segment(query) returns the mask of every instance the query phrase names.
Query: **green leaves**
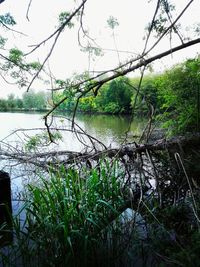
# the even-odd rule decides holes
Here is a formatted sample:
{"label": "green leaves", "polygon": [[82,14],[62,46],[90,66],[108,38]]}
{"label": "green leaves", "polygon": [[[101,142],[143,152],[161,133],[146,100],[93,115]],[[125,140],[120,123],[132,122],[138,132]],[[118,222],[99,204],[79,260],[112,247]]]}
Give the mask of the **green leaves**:
{"label": "green leaves", "polygon": [[0,21],[1,25],[5,26],[4,25],[4,24],[7,25],[12,26],[16,25],[16,22],[13,17],[10,13],[6,13],[5,15],[0,15]]}
{"label": "green leaves", "polygon": [[7,39],[1,36],[0,37],[0,48],[3,48],[7,40]]}
{"label": "green leaves", "polygon": [[65,24],[67,25],[67,27],[71,29],[73,26],[74,28],[74,25],[71,21],[67,22],[70,16],[70,13],[68,12],[61,12],[59,15],[59,25],[61,26]]}
{"label": "green leaves", "polygon": [[14,48],[10,50],[9,53],[9,58],[14,64],[19,65],[20,65],[20,64],[22,61],[23,56],[23,52],[20,50],[16,48]]}
{"label": "green leaves", "polygon": [[[35,151],[37,148],[46,146],[48,145],[50,141],[49,140],[49,136],[47,132],[42,132],[44,133],[37,134],[31,137],[30,138],[25,145],[25,149],[30,152],[31,151]],[[51,135],[52,140],[57,141],[62,139],[62,135],[58,132],[52,132]]]}
{"label": "green leaves", "polygon": [[[150,32],[153,30],[155,33],[155,37],[158,37],[162,35],[168,28],[172,22],[172,13],[175,9],[175,5],[171,4],[169,0],[161,0],[157,2],[159,2],[159,6],[157,12],[157,14],[151,24],[150,22],[146,28],[147,31]],[[177,34],[177,31],[180,25],[175,24],[170,30],[169,28],[168,34],[174,32]]]}
{"label": "green leaves", "polygon": [[[101,48],[97,47],[94,47],[89,44],[91,43],[88,43],[88,45],[86,47],[82,48],[81,49],[82,52],[86,52],[89,53],[90,56],[97,57],[103,56],[104,54]],[[94,61],[94,58],[93,59]]]}
{"label": "green leaves", "polygon": [[132,94],[131,87],[132,86],[128,85],[128,79],[126,78],[118,78],[109,83],[109,87],[108,85],[106,92],[105,90],[105,98],[104,100],[106,105],[104,107],[107,112],[110,110],[110,113],[121,113],[130,111],[131,107],[131,98]]}
{"label": "green leaves", "polygon": [[179,133],[187,131],[193,131],[197,128],[198,122],[198,94],[200,61],[199,57],[195,59],[190,59],[183,63],[175,66],[171,69],[165,72],[157,81],[157,85],[160,104],[163,113],[164,123],[163,125],[169,130],[170,129],[171,133]]}
{"label": "green leaves", "polygon": [[[9,53],[7,57],[5,57],[5,62],[3,61],[1,65],[1,68],[5,73],[8,77],[8,75],[14,79],[15,83],[19,85],[21,87],[26,86],[28,83],[29,77],[33,75],[40,69],[41,65],[40,63],[36,61],[30,62],[26,62],[25,59],[24,54],[20,49],[16,48],[9,49]],[[4,39],[0,38],[0,46],[5,44],[6,39]]]}
{"label": "green leaves", "polygon": [[29,63],[25,66],[27,66],[27,69],[38,70],[41,68],[41,64],[38,62],[32,62],[30,63]]}
{"label": "green leaves", "polygon": [[118,22],[117,18],[116,18],[112,16],[111,16],[107,19],[107,23],[110,29],[114,30],[115,27],[119,26],[119,22]]}

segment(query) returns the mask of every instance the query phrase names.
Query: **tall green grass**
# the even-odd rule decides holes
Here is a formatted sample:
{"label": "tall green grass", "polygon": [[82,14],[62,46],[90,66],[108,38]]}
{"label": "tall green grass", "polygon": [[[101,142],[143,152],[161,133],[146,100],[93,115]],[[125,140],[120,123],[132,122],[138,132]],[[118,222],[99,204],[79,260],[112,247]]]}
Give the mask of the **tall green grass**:
{"label": "tall green grass", "polygon": [[[13,227],[15,235],[15,241],[9,249],[9,257],[4,256],[4,260],[5,266],[14,266],[12,260],[18,261],[23,266],[86,266],[99,265],[101,261],[106,255],[101,255],[101,249],[107,242],[108,234],[112,236],[112,232],[116,231],[116,227],[110,226],[111,220],[119,215],[118,209],[124,204],[123,196],[121,192],[122,174],[116,162],[111,167],[107,162],[102,162],[98,168],[77,170],[72,168],[66,170],[62,165],[60,169],[57,173],[51,173],[49,179],[45,179],[41,177],[41,182],[39,186],[29,185],[25,203],[21,212],[13,220]],[[20,215],[22,211],[26,213],[26,220],[21,222]]]}

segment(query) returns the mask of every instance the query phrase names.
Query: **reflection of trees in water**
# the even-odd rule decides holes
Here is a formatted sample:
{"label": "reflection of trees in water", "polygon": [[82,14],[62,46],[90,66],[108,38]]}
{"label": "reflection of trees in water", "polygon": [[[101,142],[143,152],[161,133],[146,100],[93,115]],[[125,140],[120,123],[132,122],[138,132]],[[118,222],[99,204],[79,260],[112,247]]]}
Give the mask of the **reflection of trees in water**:
{"label": "reflection of trees in water", "polygon": [[120,142],[129,128],[130,122],[131,124],[129,137],[141,134],[142,131],[145,125],[145,121],[140,119],[135,119],[131,123],[131,119],[130,116],[124,116],[102,115],[78,115],[77,117],[78,121],[79,121],[84,124],[84,129],[97,138],[105,142],[107,141],[109,144],[112,140],[116,142]]}

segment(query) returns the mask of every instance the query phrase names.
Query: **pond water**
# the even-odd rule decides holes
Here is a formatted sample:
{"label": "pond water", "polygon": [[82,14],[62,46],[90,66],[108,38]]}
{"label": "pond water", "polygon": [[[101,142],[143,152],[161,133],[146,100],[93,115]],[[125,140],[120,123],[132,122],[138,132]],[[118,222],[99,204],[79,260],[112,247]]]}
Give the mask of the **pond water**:
{"label": "pond water", "polygon": [[[140,135],[145,126],[145,121],[137,119],[130,123],[130,117],[126,116],[93,115],[85,115],[78,114],[75,121],[86,133],[96,138],[102,142],[107,146],[116,147],[124,140],[126,131],[129,129],[129,141],[133,141],[133,136],[137,136]],[[0,115],[0,122],[1,128],[0,135],[1,147],[3,147],[6,142],[14,150],[18,151],[23,143],[28,142],[28,137],[39,133],[40,128],[45,128],[43,117],[44,114],[32,113],[2,113]],[[55,127],[64,129],[62,142],[59,143],[52,146],[51,149],[64,149],[74,151],[81,151],[85,146],[77,140],[77,135],[71,132],[71,121],[60,116],[60,117],[56,119],[53,125]],[[7,161],[0,159],[0,170],[2,169],[6,171],[10,174],[11,180],[12,196],[14,200],[20,191],[21,191],[24,185],[24,181],[27,177],[21,174],[22,169],[21,165],[15,164],[10,165]],[[85,142],[89,142],[87,138],[82,138],[85,135],[81,135],[81,140]],[[29,131],[14,132],[19,129],[25,129]],[[77,127],[78,132],[81,129]],[[30,129],[36,129],[34,131]],[[15,132],[15,134],[11,133]]]}
{"label": "pond water", "polygon": [[[126,116],[97,115],[88,115],[86,114],[82,115],[78,114],[75,121],[86,133],[96,138],[102,142],[107,146],[117,147],[124,139],[126,131],[130,128],[128,136],[130,141],[134,141],[132,137],[140,135],[145,125],[145,121],[139,120],[141,119],[136,119],[130,123],[130,117]],[[43,114],[31,113],[5,113],[1,112],[0,115],[0,123],[1,127],[0,136],[0,141],[4,140],[7,141],[16,141],[17,135],[10,136],[9,135],[18,129],[27,129],[40,128],[44,127]],[[69,132],[64,132],[64,138],[65,148],[74,151],[79,151],[81,148],[80,143],[77,139],[76,136]],[[57,119],[56,124],[57,127],[61,127],[67,129],[71,129],[71,122],[61,117]],[[5,139],[8,135],[10,138]]]}

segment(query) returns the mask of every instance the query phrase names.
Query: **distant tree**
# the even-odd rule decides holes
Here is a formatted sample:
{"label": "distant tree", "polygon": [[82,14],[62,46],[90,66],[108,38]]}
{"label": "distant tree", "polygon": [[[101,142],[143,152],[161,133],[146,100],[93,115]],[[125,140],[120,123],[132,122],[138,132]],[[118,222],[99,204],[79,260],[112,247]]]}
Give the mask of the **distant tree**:
{"label": "distant tree", "polygon": [[[153,74],[151,75],[145,75],[142,80],[141,86],[135,108],[135,112],[136,114],[145,116],[149,114],[149,112],[158,112],[159,110],[158,100],[158,96],[156,84],[156,80],[159,75]],[[133,91],[132,102],[132,106],[133,106],[135,102],[135,98],[138,87],[139,81],[140,83],[140,78],[134,78],[130,80],[133,87],[134,93]]]}
{"label": "distant tree", "polygon": [[30,90],[29,92],[25,92],[22,96],[22,99],[24,108],[28,109],[32,109],[35,108],[35,95],[34,91]]}
{"label": "distant tree", "polygon": [[7,98],[7,105],[9,109],[13,109],[16,108],[16,102],[15,95],[13,94],[9,94]]}
{"label": "distant tree", "polygon": [[28,91],[30,92],[25,92],[22,97],[23,104],[24,108],[29,109],[46,109],[47,105],[47,94],[44,92],[36,92],[32,90]]}
{"label": "distant tree", "polygon": [[0,99],[0,111],[7,111],[8,109],[7,100],[3,99]]}
{"label": "distant tree", "polygon": [[88,112],[95,112],[97,111],[96,106],[95,100],[94,96],[90,95],[91,96],[88,96],[81,98],[79,106],[79,110],[81,111]]}
{"label": "distant tree", "polygon": [[38,109],[46,109],[47,105],[47,94],[45,92],[41,91],[36,93],[35,94],[35,102],[36,100],[35,105],[35,107]]}
{"label": "distant tree", "polygon": [[128,79],[126,78],[119,78],[110,82],[110,83],[105,94],[105,106],[104,110],[108,112],[115,113],[119,113],[130,112],[131,106],[131,101],[132,91],[131,86],[127,84]]}
{"label": "distant tree", "polygon": [[23,107],[23,103],[22,99],[18,98],[16,98],[15,102],[16,100],[16,106],[18,109],[22,109]]}

